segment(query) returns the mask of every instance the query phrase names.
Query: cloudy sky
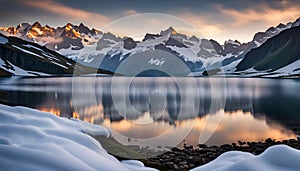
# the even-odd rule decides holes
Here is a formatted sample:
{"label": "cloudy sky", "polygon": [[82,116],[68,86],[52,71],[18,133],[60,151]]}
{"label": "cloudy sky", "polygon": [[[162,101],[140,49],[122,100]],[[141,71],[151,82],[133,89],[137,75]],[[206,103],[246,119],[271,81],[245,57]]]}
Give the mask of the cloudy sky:
{"label": "cloudy sky", "polygon": [[[133,15],[147,13],[155,13],[166,14],[168,17],[160,17],[161,15],[148,16],[144,18],[138,17],[133,17],[125,19],[129,29],[123,29],[123,35],[126,31],[129,36],[138,33],[133,31],[136,27],[141,32],[147,32],[147,27],[152,31],[158,32],[172,23],[176,26],[176,22],[185,22],[192,25],[206,38],[212,38],[222,43],[228,39],[236,39],[242,42],[250,41],[255,33],[259,31],[263,31],[272,26],[293,21],[300,17],[300,0],[228,0],[224,1],[220,0],[158,0],[147,1],[137,0],[120,1],[100,0],[95,1],[69,0],[30,0],[26,1],[22,0],[0,0],[0,27],[16,26],[18,23],[27,22],[31,23],[38,21],[43,25],[62,26],[69,22],[76,24],[83,23],[88,26],[100,29],[106,28],[106,29],[114,27],[107,27],[108,24],[115,23],[111,25],[125,27],[119,22],[120,18]],[[182,31],[188,32],[188,26],[187,29]],[[179,19],[177,21],[173,18]]]}

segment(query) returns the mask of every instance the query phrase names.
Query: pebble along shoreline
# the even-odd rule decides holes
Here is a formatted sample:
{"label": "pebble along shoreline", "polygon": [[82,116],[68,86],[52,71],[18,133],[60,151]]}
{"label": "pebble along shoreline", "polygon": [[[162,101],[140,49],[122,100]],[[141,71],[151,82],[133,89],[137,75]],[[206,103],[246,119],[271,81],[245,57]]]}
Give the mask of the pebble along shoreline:
{"label": "pebble along shoreline", "polygon": [[228,144],[224,144],[219,146],[213,145],[215,146],[208,146],[204,144],[199,144],[197,147],[189,146],[185,144],[184,145],[183,149],[173,148],[169,151],[158,156],[140,160],[147,166],[152,167],[161,170],[189,170],[196,167],[203,165],[215,159],[223,153],[230,151],[239,151],[248,152],[253,154],[258,155],[264,152],[267,148],[271,146],[280,144],[284,144],[296,149],[300,150],[300,138],[298,135],[297,139],[293,139],[278,141],[274,139],[269,138],[263,141],[255,142],[243,142],[239,141],[236,143]]}

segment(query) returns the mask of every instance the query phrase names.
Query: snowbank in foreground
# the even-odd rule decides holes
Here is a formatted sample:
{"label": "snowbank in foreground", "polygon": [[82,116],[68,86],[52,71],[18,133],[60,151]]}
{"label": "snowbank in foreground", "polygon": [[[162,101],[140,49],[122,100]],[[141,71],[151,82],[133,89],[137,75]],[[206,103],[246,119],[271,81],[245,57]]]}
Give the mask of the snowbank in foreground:
{"label": "snowbank in foreground", "polygon": [[102,127],[93,125],[76,120],[70,120],[65,118],[61,118],[49,113],[39,111],[23,107],[11,107],[0,105],[0,162],[1,170],[70,170],[74,171],[78,170],[82,171],[99,170],[156,170],[151,168],[146,168],[141,162],[132,160],[121,162],[106,152],[98,142],[86,134],[84,133],[90,133],[94,135],[100,135],[109,136],[109,131]]}
{"label": "snowbank in foreground", "polygon": [[256,156],[252,154],[245,152],[231,151],[233,152],[227,152],[223,154],[213,161],[205,165],[196,168],[191,171],[211,171],[209,170],[218,171],[259,171],[257,170],[266,171],[300,171],[300,161],[299,163],[300,155],[300,151],[292,148],[285,145],[277,145],[268,148],[265,152],[260,155]]}
{"label": "snowbank in foreground", "polygon": [[[105,170],[135,170],[148,171],[156,169],[144,167],[143,163],[134,160],[120,161],[110,155],[101,147],[100,143],[85,133],[96,135],[100,135],[109,136],[109,131],[105,128],[93,125],[74,119],[61,118],[49,113],[22,107],[9,107],[4,105],[0,105],[0,162],[1,170],[69,170],[76,171]],[[284,145],[278,145],[268,148],[262,155],[255,156],[249,153],[236,151],[226,152],[213,161],[205,165],[193,169],[193,171],[208,171],[212,170],[217,171],[255,171],[259,170],[270,171],[300,171],[300,151]]]}

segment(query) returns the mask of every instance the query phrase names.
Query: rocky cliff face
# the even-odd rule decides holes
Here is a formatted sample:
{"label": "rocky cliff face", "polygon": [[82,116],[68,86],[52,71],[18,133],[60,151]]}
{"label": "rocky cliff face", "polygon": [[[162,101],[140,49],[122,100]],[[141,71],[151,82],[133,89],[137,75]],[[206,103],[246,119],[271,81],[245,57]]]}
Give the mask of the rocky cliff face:
{"label": "rocky cliff face", "polygon": [[300,59],[300,25],[286,30],[275,36],[269,39],[263,44],[259,47],[250,51],[250,52],[246,54],[244,59],[237,65],[237,71],[240,71],[252,68],[259,71],[268,70],[273,71],[288,65]]}
{"label": "rocky cliff face", "polygon": [[[95,69],[78,64],[72,60],[65,57],[57,53],[37,44],[23,40],[19,38],[13,37],[7,37],[1,34],[0,35],[0,74],[4,76],[17,75],[31,76],[38,75],[58,75],[73,74],[75,69],[78,73],[85,73],[102,72],[101,70]],[[104,71],[102,73],[110,73]]]}

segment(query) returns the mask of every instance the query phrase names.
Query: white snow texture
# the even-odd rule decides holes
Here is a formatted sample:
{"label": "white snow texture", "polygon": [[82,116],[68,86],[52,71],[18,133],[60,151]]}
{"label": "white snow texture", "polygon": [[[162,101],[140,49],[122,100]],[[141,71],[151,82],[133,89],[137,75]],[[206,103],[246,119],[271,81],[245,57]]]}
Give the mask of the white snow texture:
{"label": "white snow texture", "polygon": [[236,151],[227,152],[223,154],[213,161],[205,165],[192,169],[192,171],[300,171],[300,161],[299,163],[300,156],[300,151],[292,148],[285,145],[277,145],[269,147],[265,152],[264,151],[261,155],[255,156],[252,154],[246,152],[242,152]]}
{"label": "white snow texture", "polygon": [[84,131],[82,128],[81,121],[74,119],[70,120],[66,118],[61,118],[49,113],[23,107],[11,107],[0,105],[0,162],[1,170],[56,170],[88,171],[97,170],[110,170],[114,171],[119,170],[155,170],[144,166],[140,161],[127,161],[121,162],[106,152],[102,147],[99,142],[83,132],[90,133],[94,135],[100,135],[109,136],[109,131],[102,127],[84,123]]}
{"label": "white snow texture", "polygon": [[[114,157],[108,154],[98,141],[86,134],[109,136],[110,134],[109,130],[100,126],[93,125],[76,119],[72,119],[62,118],[49,113],[23,107],[11,107],[0,104],[0,164],[1,170],[70,170],[74,171],[107,170],[120,171],[133,170],[150,171],[155,169],[145,167],[143,163],[135,160],[119,161]],[[213,161],[205,165],[193,169],[193,171],[255,171],[259,170],[268,171],[300,171],[300,151],[284,145],[278,145],[268,148],[262,155],[255,156],[249,153],[236,151],[226,152]]]}

